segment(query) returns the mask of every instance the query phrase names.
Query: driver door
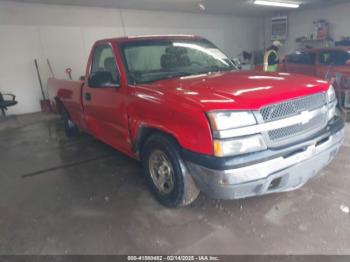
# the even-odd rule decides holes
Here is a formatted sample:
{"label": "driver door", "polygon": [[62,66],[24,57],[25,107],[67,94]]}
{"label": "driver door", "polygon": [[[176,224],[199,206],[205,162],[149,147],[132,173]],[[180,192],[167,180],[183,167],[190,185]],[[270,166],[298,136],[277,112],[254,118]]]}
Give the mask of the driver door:
{"label": "driver door", "polygon": [[[95,45],[91,59],[90,73],[85,86],[84,85],[82,96],[86,120],[87,125],[90,131],[95,137],[116,148],[123,151],[127,150],[131,146],[127,143],[129,131],[128,133],[127,115],[125,111],[125,87],[123,88],[120,83],[120,72],[117,63],[113,47],[111,43],[102,43]],[[98,72],[109,73],[112,77],[113,80],[111,84],[106,84],[96,85],[96,81],[92,81],[93,76],[98,74]]]}

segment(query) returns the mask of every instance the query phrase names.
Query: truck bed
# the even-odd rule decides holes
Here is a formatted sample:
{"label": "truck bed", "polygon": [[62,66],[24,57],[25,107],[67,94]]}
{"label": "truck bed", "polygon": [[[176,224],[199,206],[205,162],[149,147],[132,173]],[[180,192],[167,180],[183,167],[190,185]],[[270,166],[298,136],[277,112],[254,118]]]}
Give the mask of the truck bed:
{"label": "truck bed", "polygon": [[49,96],[52,107],[52,109],[58,112],[62,109],[60,103],[63,103],[65,108],[70,114],[71,119],[77,123],[81,123],[82,119],[82,115],[83,109],[81,98],[82,92],[82,88],[84,81],[79,80],[75,81],[71,80],[66,80],[53,78],[49,78],[47,84],[49,92]]}
{"label": "truck bed", "polygon": [[53,106],[53,109],[57,109],[57,105],[58,97],[62,103],[63,101],[68,110],[72,107],[76,108],[77,106],[81,108],[81,89],[83,85],[84,81],[62,80],[64,79],[49,78],[47,82],[47,84],[49,92],[49,97]]}

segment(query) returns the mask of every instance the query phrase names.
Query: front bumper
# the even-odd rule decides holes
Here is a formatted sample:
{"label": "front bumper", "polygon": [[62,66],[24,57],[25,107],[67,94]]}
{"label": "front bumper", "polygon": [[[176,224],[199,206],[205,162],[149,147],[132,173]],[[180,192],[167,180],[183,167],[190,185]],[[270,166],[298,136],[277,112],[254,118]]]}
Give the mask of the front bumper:
{"label": "front bumper", "polygon": [[198,163],[201,161],[186,161],[189,171],[193,177],[197,185],[201,191],[212,197],[222,199],[236,199],[272,193],[290,191],[299,188],[326,166],[332,161],[338,152],[344,138],[344,126],[342,120],[340,119],[329,124],[325,130],[314,137],[297,145],[295,145],[274,152],[275,157],[272,157],[270,152],[269,158],[259,161],[252,161],[252,157],[242,157],[250,160],[248,165],[244,165],[242,160],[238,162],[241,164],[227,169],[211,168]]}

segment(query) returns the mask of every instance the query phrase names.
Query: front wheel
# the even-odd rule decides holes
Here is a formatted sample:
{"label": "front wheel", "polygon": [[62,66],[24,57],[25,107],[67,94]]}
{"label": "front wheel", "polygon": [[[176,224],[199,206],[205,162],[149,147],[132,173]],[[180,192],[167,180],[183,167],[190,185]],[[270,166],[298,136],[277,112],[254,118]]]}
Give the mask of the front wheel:
{"label": "front wheel", "polygon": [[151,190],[160,203],[167,207],[178,207],[187,205],[193,202],[198,197],[199,192],[191,176],[187,171],[179,152],[179,147],[174,139],[166,135],[160,134],[155,134],[148,139],[145,144],[142,151],[142,159],[143,169]]}

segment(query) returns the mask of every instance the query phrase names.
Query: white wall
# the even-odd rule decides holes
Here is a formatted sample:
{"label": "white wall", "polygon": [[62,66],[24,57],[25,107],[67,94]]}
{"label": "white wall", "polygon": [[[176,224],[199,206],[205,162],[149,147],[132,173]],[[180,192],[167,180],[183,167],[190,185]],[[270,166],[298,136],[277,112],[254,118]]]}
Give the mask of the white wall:
{"label": "white wall", "polygon": [[[314,29],[313,22],[320,19],[325,19],[330,23],[331,37],[336,40],[340,40],[340,36],[350,36],[350,3],[344,3],[340,4],[332,5],[319,8],[313,8],[303,10],[299,10],[293,11],[289,13],[289,33],[288,38],[281,50],[281,54],[286,54],[295,51],[298,47],[297,42],[296,44],[295,39],[301,36],[309,36],[313,33]],[[271,44],[271,17],[267,17],[265,23],[266,26],[265,31],[265,39],[266,45]]]}
{"label": "white wall", "polygon": [[203,36],[214,42],[230,56],[234,56],[244,50],[256,50],[259,46],[259,33],[262,27],[261,19],[229,16],[217,16],[202,14],[194,14],[159,12],[81,7],[0,2],[0,92],[8,92],[16,94],[19,101],[18,105],[9,109],[8,114],[16,114],[40,111],[39,101],[42,99],[33,61],[34,57],[38,59],[44,85],[49,74],[46,62],[46,58],[50,59],[54,71],[57,77],[65,77],[64,69],[70,66],[73,70],[73,77],[77,78],[84,74],[85,66],[90,48],[94,41],[103,38],[116,37],[125,35],[154,34],[195,34]]}

